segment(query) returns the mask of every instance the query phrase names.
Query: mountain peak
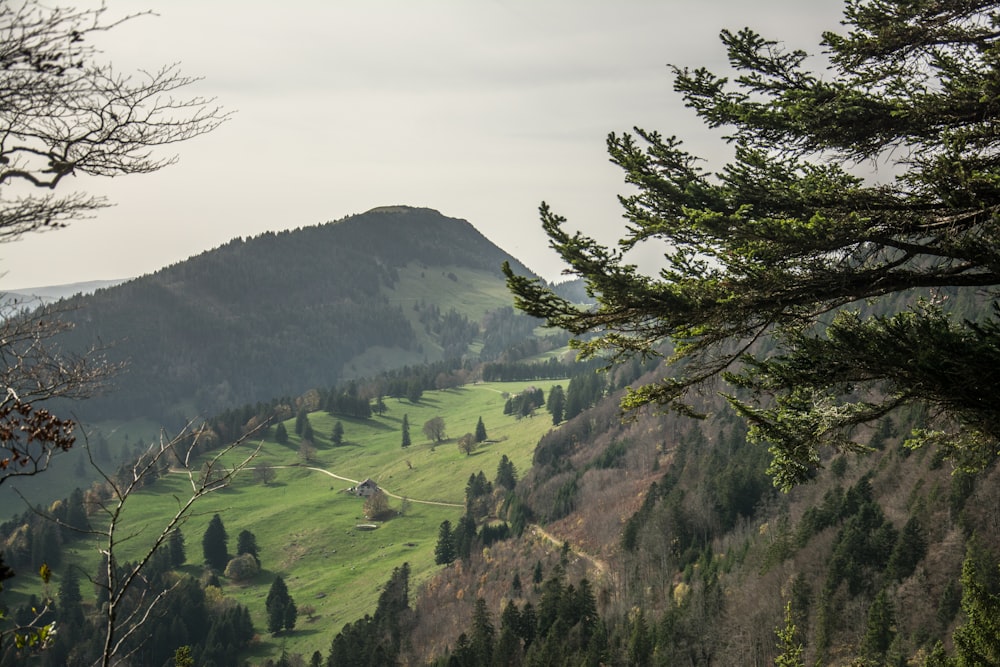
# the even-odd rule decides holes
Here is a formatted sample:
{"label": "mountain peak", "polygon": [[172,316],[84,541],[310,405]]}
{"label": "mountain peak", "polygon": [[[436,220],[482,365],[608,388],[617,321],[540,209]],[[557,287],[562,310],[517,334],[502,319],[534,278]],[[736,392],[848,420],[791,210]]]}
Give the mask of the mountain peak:
{"label": "mountain peak", "polygon": [[416,207],[405,205],[390,205],[386,206],[381,206],[373,208],[360,215],[377,214],[394,214],[414,212],[419,211],[442,215],[440,212],[434,209],[423,207]]}

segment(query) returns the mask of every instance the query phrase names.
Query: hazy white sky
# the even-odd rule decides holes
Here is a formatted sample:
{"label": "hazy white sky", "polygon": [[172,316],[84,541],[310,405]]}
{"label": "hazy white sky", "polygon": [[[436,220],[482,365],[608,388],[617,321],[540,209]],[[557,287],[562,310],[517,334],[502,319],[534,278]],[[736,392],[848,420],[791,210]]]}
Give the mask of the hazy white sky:
{"label": "hazy white sky", "polygon": [[178,146],[179,163],[155,174],[77,183],[81,189],[108,194],[117,206],[59,232],[30,235],[15,243],[0,245],[0,289],[10,289],[143,275],[240,236],[316,224],[386,205],[426,206],[471,222],[488,238],[547,278],[557,278],[560,268],[538,224],[537,207],[543,199],[568,218],[570,226],[613,243],[623,223],[615,195],[624,190],[620,171],[608,162],[604,142],[607,133],[639,126],[680,136],[693,151],[719,160],[723,148],[717,134],[706,132],[673,92],[667,64],[724,69],[726,59],[717,38],[720,29],[750,26],[793,47],[816,52],[822,30],[840,28],[841,0],[286,0],[108,0],[113,15],[148,7],[158,15],[136,19],[107,34],[101,45],[108,60],[126,72],[179,61],[185,74],[204,77],[190,92],[214,97],[235,115],[214,133]]}

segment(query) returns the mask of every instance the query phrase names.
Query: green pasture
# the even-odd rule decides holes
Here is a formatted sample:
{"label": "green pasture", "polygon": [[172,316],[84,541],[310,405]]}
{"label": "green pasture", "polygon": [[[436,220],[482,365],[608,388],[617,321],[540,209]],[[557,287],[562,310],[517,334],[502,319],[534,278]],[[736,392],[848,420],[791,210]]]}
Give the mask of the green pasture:
{"label": "green pasture", "polygon": [[[479,322],[487,312],[512,304],[512,297],[504,282],[497,279],[497,274],[463,267],[420,267],[414,263],[398,269],[399,279],[392,288],[384,287],[382,292],[390,303],[401,307],[403,315],[409,320],[417,339],[420,352],[398,348],[372,347],[353,358],[345,367],[344,372],[349,377],[361,377],[377,375],[382,370],[440,360],[442,356],[442,349],[436,340],[426,332],[414,307],[418,304],[438,304],[443,314],[452,308],[473,322]],[[470,353],[477,354],[483,343],[476,341],[470,347]]]}
{"label": "green pasture", "polygon": [[[553,426],[546,412],[522,419],[502,414],[506,395],[533,385],[547,390],[558,381],[477,384],[445,391],[427,392],[418,403],[389,398],[387,414],[367,420],[342,419],[345,444],[336,448],[329,442],[336,418],[320,411],[308,415],[315,435],[316,455],[312,462],[301,461],[294,417],[285,422],[290,438],[286,446],[269,439],[244,444],[232,459],[260,446],[253,466],[277,466],[276,478],[266,485],[256,480],[252,470],[242,471],[232,486],[204,497],[183,527],[188,561],[185,570],[198,577],[202,572],[202,537],[210,517],[218,511],[226,525],[230,552],[235,554],[237,534],[246,528],[256,535],[263,571],[254,581],[242,585],[222,578],[224,594],[248,606],[261,639],[254,651],[253,661],[280,655],[281,649],[310,656],[316,649],[325,655],[333,637],[343,625],[373,611],[379,594],[392,569],[409,561],[414,588],[434,571],[433,553],[440,522],[460,519],[467,478],[481,470],[492,481],[501,455],[506,454],[521,473],[529,468],[536,441]],[[191,488],[185,474],[174,472],[130,499],[119,534],[134,536],[120,546],[119,561],[137,559]],[[299,608],[315,607],[314,621],[301,614],[295,631],[286,637],[272,637],[266,631],[264,600],[274,575],[282,574]],[[353,484],[327,475],[324,470],[359,482],[370,477],[393,496],[390,505],[402,513],[372,530],[364,530],[363,500],[345,492]],[[97,544],[79,541],[65,559],[90,574],[98,567]],[[468,456],[458,451],[457,438],[474,430],[481,415],[490,440]],[[445,418],[447,441],[431,443],[422,432],[423,423],[437,415]],[[38,581],[20,577],[10,581],[21,592],[37,591]],[[408,416],[412,445],[404,450],[400,445],[403,414]],[[425,501],[454,504],[436,506]]]}

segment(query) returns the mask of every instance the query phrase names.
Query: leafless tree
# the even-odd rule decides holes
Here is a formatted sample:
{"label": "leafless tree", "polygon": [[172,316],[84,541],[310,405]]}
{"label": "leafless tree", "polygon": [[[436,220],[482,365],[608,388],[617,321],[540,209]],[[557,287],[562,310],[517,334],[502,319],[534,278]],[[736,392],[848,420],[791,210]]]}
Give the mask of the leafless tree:
{"label": "leafless tree", "polygon": [[364,515],[371,520],[383,520],[388,518],[391,514],[391,509],[389,505],[388,498],[383,491],[378,490],[366,499],[363,508]]}
{"label": "leafless tree", "polygon": [[[216,451],[204,464],[211,474],[203,475],[192,466],[201,432],[196,430],[151,445],[146,454],[133,466],[131,479],[122,484],[102,471],[102,475],[112,489],[112,497],[100,507],[109,522],[100,534],[103,542],[101,550],[106,568],[102,584],[108,588],[109,600],[103,617],[105,624],[105,641],[100,663],[104,667],[115,664],[126,656],[118,656],[125,642],[140,629],[167,591],[160,592],[150,599],[140,599],[122,619],[118,616],[126,595],[154,554],[192,515],[196,502],[206,495],[229,485],[237,474],[249,466],[259,450],[259,446],[236,458],[236,462],[228,467],[224,462],[254,434],[248,434]],[[120,544],[136,537],[135,533],[119,535],[122,516],[128,499],[143,485],[145,476],[157,468],[161,459],[170,460],[178,448],[183,448],[180,458],[185,463],[178,472],[187,476],[191,491],[185,500],[178,498],[176,511],[167,521],[140,558],[122,573],[118,570],[115,552]]]}
{"label": "leafless tree", "polygon": [[459,438],[458,443],[459,451],[470,456],[476,447],[475,435],[471,433],[467,433]]}
{"label": "leafless tree", "polygon": [[255,481],[259,482],[268,487],[272,481],[276,478],[277,474],[275,469],[270,466],[256,466],[253,475]]}
{"label": "leafless tree", "polygon": [[[161,155],[158,150],[211,131],[229,116],[209,98],[176,96],[196,79],[182,75],[175,64],[154,71],[125,74],[102,62],[93,38],[139,15],[110,18],[106,8],[55,7],[33,0],[0,3],[0,243],[13,241],[25,233],[58,229],[111,205],[104,197],[67,191],[70,176],[108,177],[153,172],[175,162],[175,155]],[[34,474],[46,468],[52,453],[74,445],[74,421],[57,417],[38,403],[54,397],[82,398],[95,392],[117,370],[92,349],[73,355],[60,350],[54,338],[70,326],[51,310],[30,310],[16,303],[0,314],[0,484],[13,475]]]}
{"label": "leafless tree", "polygon": [[[246,443],[264,429],[266,425],[205,456],[201,465],[197,465],[198,452],[214,433],[190,425],[176,436],[152,443],[126,474],[110,474],[94,461],[90,447],[85,447],[91,464],[104,480],[105,496],[95,501],[97,513],[105,518],[95,528],[83,530],[37,509],[32,510],[63,528],[95,537],[104,563],[97,579],[87,576],[94,585],[104,591],[107,601],[100,609],[100,630],[105,635],[101,653],[93,663],[102,667],[129,664],[130,652],[124,649],[155,610],[156,606],[174,587],[155,592],[146,586],[144,572],[156,553],[195,513],[195,505],[204,496],[229,486],[237,474],[249,468],[259,451],[260,444],[250,448]],[[123,516],[130,499],[152,479],[169,462],[173,462],[172,474],[186,475],[190,488],[188,495],[174,495],[177,505],[173,514],[165,518],[161,528],[150,533],[144,528],[123,533]],[[7,631],[20,645],[36,649],[44,648],[53,635],[53,624],[42,621],[49,609],[47,604],[28,625]],[[117,556],[122,544],[137,539],[146,540],[146,546],[139,558],[120,567]],[[41,574],[46,582],[51,573],[44,565]]]}
{"label": "leafless tree", "polygon": [[300,443],[298,450],[298,456],[302,461],[304,463],[315,463],[317,455],[317,450],[314,444],[311,440],[303,438]]}
{"label": "leafless tree", "polygon": [[423,426],[422,430],[427,438],[435,442],[441,442],[446,438],[444,418],[440,416],[436,416],[426,421]]}

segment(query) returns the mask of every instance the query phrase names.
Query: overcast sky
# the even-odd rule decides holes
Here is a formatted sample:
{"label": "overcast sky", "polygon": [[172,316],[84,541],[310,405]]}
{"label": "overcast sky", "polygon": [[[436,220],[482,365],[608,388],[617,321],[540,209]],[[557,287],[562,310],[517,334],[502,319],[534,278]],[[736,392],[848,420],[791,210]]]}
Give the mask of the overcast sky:
{"label": "overcast sky", "polygon": [[79,187],[106,194],[117,206],[59,232],[30,235],[15,243],[0,245],[0,290],[139,276],[221,244],[234,237],[318,224],[386,205],[425,206],[473,223],[488,238],[550,280],[561,271],[538,223],[537,208],[543,199],[568,218],[570,226],[613,243],[623,223],[615,195],[625,190],[620,171],[606,160],[605,136],[638,126],[680,136],[691,150],[717,162],[724,154],[717,135],[704,131],[672,90],[668,65],[726,67],[718,30],[750,26],[793,47],[817,52],[822,30],[840,28],[841,0],[530,0],[132,0],[108,0],[113,15],[148,7],[158,15],[138,18],[108,33],[100,44],[106,58],[125,71],[179,62],[184,74],[203,77],[190,93],[213,96],[235,115],[215,132],[178,146],[179,163],[157,173],[102,182],[78,181]]}

